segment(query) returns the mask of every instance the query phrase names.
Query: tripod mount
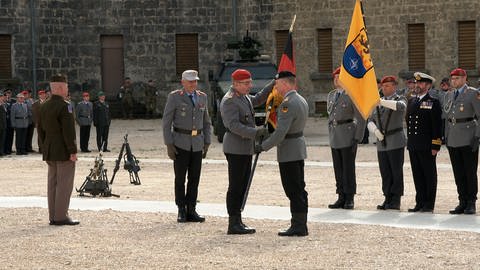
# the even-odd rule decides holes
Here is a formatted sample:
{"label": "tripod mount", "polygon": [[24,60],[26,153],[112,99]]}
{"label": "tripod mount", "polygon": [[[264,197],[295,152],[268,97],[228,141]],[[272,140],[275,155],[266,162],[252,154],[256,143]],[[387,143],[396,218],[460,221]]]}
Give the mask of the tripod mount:
{"label": "tripod mount", "polygon": [[112,184],[114,180],[116,174],[120,167],[120,163],[123,158],[124,161],[124,169],[129,172],[130,183],[136,185],[140,185],[141,183],[138,174],[140,170],[139,162],[136,158],[132,153],[130,146],[128,142],[128,133],[124,137],[124,142],[122,146],[118,157],[115,162],[115,166],[113,172],[112,178],[109,183]]}

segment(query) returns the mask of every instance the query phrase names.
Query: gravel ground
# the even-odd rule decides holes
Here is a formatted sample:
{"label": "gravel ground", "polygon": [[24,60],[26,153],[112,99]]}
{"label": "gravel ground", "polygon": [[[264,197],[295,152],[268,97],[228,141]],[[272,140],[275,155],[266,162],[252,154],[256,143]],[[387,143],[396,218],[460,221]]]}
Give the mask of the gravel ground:
{"label": "gravel ground", "polygon": [[[81,220],[81,225],[70,227],[48,226],[47,209],[28,208],[0,209],[1,237],[4,243],[0,247],[0,269],[7,269],[175,269],[408,269],[480,269],[477,257],[480,251],[478,234],[465,232],[405,229],[377,226],[313,223],[309,224],[310,236],[303,238],[281,238],[276,235],[277,231],[289,225],[283,221],[245,219],[247,224],[257,229],[257,234],[244,236],[226,236],[227,218],[209,217],[204,224],[177,224],[175,215],[160,213],[145,213],[106,211],[70,211],[71,216]],[[128,173],[122,169],[118,172],[113,185],[113,193],[119,194],[122,199],[173,201],[173,167],[167,160],[160,129],[161,120],[114,120],[111,129],[109,153],[105,153],[105,162],[109,178],[122,143],[122,137],[127,131],[133,152],[141,162],[140,177],[143,185],[135,186],[129,184]],[[11,156],[1,159],[0,196],[46,196],[46,166],[37,153],[26,157]],[[261,154],[248,204],[289,206],[282,189],[277,166],[275,162],[275,150]],[[356,209],[373,210],[382,199],[378,167],[360,162],[376,162],[375,145],[361,145],[358,152]],[[204,164],[199,192],[199,202],[224,203],[227,184],[227,168],[220,144],[214,142]],[[324,208],[335,199],[334,189],[333,168],[317,164],[306,166],[306,178],[310,207]],[[456,204],[456,191],[446,149],[442,149],[438,159],[439,181],[435,213],[445,213]],[[331,162],[330,149],[318,142],[325,141],[325,120],[311,119],[305,133],[310,144],[308,161]],[[96,152],[81,155],[77,165],[75,186],[79,188],[92,166]],[[405,195],[402,202],[402,212],[414,204],[414,190],[410,169],[407,165],[404,170],[405,178]],[[94,130],[90,146],[94,141]]]}

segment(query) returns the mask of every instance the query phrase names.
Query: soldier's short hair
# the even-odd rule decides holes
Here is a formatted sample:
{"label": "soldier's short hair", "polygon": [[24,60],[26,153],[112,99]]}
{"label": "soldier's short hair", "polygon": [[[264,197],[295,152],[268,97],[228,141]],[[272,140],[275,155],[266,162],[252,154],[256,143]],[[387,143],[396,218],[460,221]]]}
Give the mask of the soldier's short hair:
{"label": "soldier's short hair", "polygon": [[62,82],[67,83],[67,79],[66,75],[59,73],[56,74],[51,77],[50,83],[51,82]]}

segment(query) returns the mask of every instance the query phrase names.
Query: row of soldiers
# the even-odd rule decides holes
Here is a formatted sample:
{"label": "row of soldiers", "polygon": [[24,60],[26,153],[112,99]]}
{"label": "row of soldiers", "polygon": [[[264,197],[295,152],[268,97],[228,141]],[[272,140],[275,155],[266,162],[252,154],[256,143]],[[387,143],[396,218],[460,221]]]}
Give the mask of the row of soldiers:
{"label": "row of soldiers", "polygon": [[[39,90],[37,94],[39,98],[35,101],[31,96],[31,92],[27,90],[21,92],[16,95],[16,99],[12,98],[12,92],[9,88],[4,91],[0,91],[0,156],[13,154],[13,143],[15,140],[15,145],[16,155],[26,155],[34,152],[32,145],[34,131],[39,122],[40,112],[40,108],[43,103],[49,99],[51,95],[49,90]],[[108,152],[108,138],[109,128],[111,120],[110,116],[109,105],[105,101],[105,95],[101,90],[97,95],[99,100],[94,104],[89,101],[89,92],[82,93],[83,100],[76,105],[71,104],[75,111],[74,117],[77,123],[80,127],[80,147],[82,152],[90,152],[88,146],[89,142],[91,125],[94,124],[97,130],[97,147],[99,151],[103,145],[102,150]],[[40,154],[42,151],[40,142],[38,143]],[[69,95],[66,101],[70,103]]]}

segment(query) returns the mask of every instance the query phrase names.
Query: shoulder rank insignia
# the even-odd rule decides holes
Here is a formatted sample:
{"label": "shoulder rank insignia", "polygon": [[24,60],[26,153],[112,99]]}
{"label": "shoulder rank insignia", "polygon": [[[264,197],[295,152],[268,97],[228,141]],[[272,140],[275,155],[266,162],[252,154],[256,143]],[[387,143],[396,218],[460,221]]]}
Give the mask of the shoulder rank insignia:
{"label": "shoulder rank insignia", "polygon": [[203,92],[199,90],[196,90],[197,94],[197,95],[201,96],[205,96],[207,95]]}

